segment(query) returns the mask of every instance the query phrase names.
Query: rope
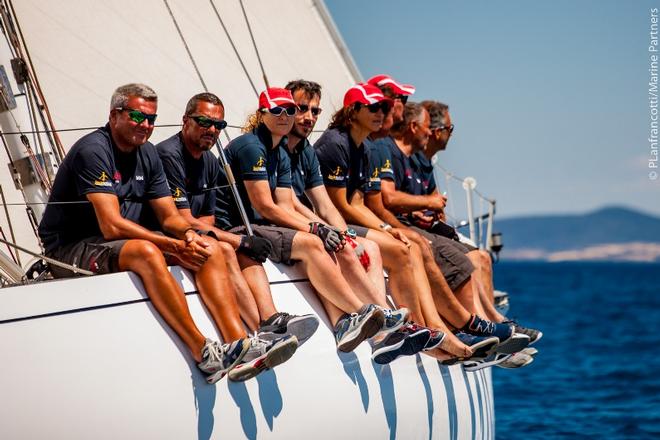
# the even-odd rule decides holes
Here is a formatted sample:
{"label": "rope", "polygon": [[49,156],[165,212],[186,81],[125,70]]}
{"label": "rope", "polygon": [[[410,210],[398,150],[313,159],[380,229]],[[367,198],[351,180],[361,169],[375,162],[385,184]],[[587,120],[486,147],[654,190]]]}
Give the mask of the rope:
{"label": "rope", "polygon": [[243,0],[239,0],[239,2],[249,33],[258,61],[262,74],[266,88],[269,88],[269,82],[264,68],[256,42],[246,12],[243,2]]}
{"label": "rope", "polygon": [[187,53],[191,61],[201,83],[205,91],[209,91],[199,69],[196,63],[189,47],[176,20],[167,0],[163,0],[164,3],[178,33]]}
{"label": "rope", "polygon": [[70,265],[38,253],[33,252],[25,248],[0,238],[0,242],[19,250],[30,255],[41,259],[51,264],[71,271],[75,273],[91,276],[96,275],[92,272],[87,270],[81,269],[74,265]]}
{"label": "rope", "polygon": [[224,32],[228,39],[233,50],[256,96],[258,97],[259,93],[239,53],[236,46],[227,29],[213,1],[214,0],[209,0],[210,3],[217,17]]}

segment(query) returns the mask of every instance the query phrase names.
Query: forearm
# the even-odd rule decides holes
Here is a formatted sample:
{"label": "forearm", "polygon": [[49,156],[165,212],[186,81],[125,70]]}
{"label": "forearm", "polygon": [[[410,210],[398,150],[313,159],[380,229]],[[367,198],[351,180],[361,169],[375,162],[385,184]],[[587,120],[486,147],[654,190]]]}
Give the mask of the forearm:
{"label": "forearm", "polygon": [[407,213],[418,210],[430,209],[434,201],[431,196],[425,195],[414,195],[399,191],[395,191],[387,193],[383,193],[383,201],[386,208],[391,211],[398,213]]}
{"label": "forearm", "polygon": [[315,222],[319,222],[323,223],[324,221],[305,205],[296,197],[294,201],[294,207],[297,213],[298,213],[310,221]]}
{"label": "forearm", "polygon": [[235,249],[239,247],[241,240],[241,235],[231,233],[218,228],[213,225],[213,216],[206,217],[211,220],[210,221],[205,218],[197,218],[190,220],[192,226],[196,229],[213,232],[219,240],[228,243]]}
{"label": "forearm", "polygon": [[384,221],[394,227],[399,228],[405,227],[396,217],[394,214],[384,207],[382,200],[381,195],[376,193],[368,195],[365,201],[366,205],[373,213]]}
{"label": "forearm", "polygon": [[[103,231],[103,235],[106,240],[131,239],[141,239],[149,241],[153,243],[160,249],[165,252],[176,253],[184,246],[182,240],[173,238],[151,231],[136,223],[122,218],[116,221],[112,226]],[[183,237],[186,229],[190,227],[186,222],[186,228],[180,227],[175,231],[167,231],[178,237]]]}
{"label": "forearm", "polygon": [[342,212],[344,219],[350,223],[357,224],[372,229],[380,229],[380,225],[385,222],[381,219],[364,205],[348,205]]}
{"label": "forearm", "polygon": [[347,225],[345,220],[337,209],[333,205],[329,206],[325,205],[319,207],[319,214],[321,218],[325,220],[325,222],[342,230],[343,231],[347,229]]}
{"label": "forearm", "polygon": [[274,224],[279,226],[307,232],[309,229],[309,220],[304,217],[293,209],[289,210],[286,210],[274,203],[272,205],[265,207],[261,210],[257,209],[260,215]]}

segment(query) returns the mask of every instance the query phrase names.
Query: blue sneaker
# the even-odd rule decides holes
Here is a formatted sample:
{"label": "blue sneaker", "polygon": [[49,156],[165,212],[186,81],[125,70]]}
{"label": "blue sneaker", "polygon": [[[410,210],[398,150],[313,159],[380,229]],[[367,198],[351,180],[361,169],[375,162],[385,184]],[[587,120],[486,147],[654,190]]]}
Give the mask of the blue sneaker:
{"label": "blue sneaker", "polygon": [[372,352],[372,359],[375,363],[382,364],[388,364],[400,356],[411,356],[425,349],[430,339],[430,330],[414,324],[407,324],[399,330],[390,333],[380,342],[374,345]]}
{"label": "blue sneaker", "polygon": [[202,361],[197,365],[200,370],[208,375],[206,380],[210,385],[218,381],[241,361],[248,351],[250,347],[250,339],[243,338],[224,345],[206,338],[205,344],[202,350]]}
{"label": "blue sneaker", "polygon": [[402,308],[393,310],[379,307],[383,312],[385,319],[382,327],[380,333],[384,334],[393,332],[399,330],[406,322],[410,311],[406,308]]}
{"label": "blue sneaker", "polygon": [[472,315],[472,319],[462,328],[460,330],[466,333],[478,336],[484,336],[489,337],[494,336],[498,338],[501,344],[509,339],[514,333],[513,325],[497,323],[480,318],[478,315]]}
{"label": "blue sneaker", "polygon": [[543,334],[540,330],[535,329],[531,328],[527,328],[520,325],[514,320],[507,320],[502,323],[513,325],[515,333],[523,334],[529,336],[529,346],[535,343],[542,338]]}
{"label": "blue sneaker", "polygon": [[429,351],[439,347],[445,339],[446,335],[442,331],[429,328],[430,336],[428,341],[425,345],[423,351]]}
{"label": "blue sneaker", "polygon": [[484,359],[474,360],[471,359],[463,362],[463,367],[466,372],[474,372],[488,367],[497,365],[507,361],[514,355],[510,354],[498,353],[494,353],[488,357]]}
{"label": "blue sneaker", "polygon": [[354,350],[364,340],[373,336],[381,330],[385,319],[383,312],[375,305],[371,304],[363,307],[359,313],[346,314],[340,318],[335,326],[334,331],[338,350],[344,352],[349,352]]}
{"label": "blue sneaker", "polygon": [[482,336],[477,336],[460,331],[455,333],[455,336],[464,344],[471,348],[474,354],[469,359],[480,358],[485,358],[496,352],[499,342],[499,338],[492,336],[488,337]]}
{"label": "blue sneaker", "polygon": [[293,315],[283,312],[279,312],[261,323],[257,332],[260,339],[272,341],[281,338],[287,334],[296,336],[299,346],[305,343],[316,331],[319,325],[319,320],[314,314],[298,315]]}

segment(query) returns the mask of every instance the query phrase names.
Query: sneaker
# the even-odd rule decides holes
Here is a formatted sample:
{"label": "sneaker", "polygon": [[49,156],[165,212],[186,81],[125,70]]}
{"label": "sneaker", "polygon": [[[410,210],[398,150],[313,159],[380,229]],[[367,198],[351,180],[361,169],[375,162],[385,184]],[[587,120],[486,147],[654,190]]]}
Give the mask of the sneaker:
{"label": "sneaker", "polygon": [[400,356],[411,356],[425,349],[429,342],[431,333],[429,329],[413,324],[405,324],[400,330],[390,333],[380,342],[374,345],[372,352],[372,359],[375,363],[382,364],[388,364]]}
{"label": "sneaker", "polygon": [[345,352],[353,351],[364,340],[373,336],[381,330],[385,319],[383,312],[376,306],[371,304],[363,307],[359,313],[346,314],[340,318],[335,327],[334,332],[338,350]]}
{"label": "sneaker", "polygon": [[428,328],[430,335],[429,339],[424,348],[423,351],[429,351],[439,347],[444,340],[446,336],[442,331]]}
{"label": "sneaker", "polygon": [[487,337],[485,336],[477,336],[460,331],[455,333],[455,336],[464,344],[472,349],[473,354],[469,359],[480,359],[485,358],[496,352],[500,340],[494,336]]}
{"label": "sneaker", "polygon": [[497,351],[500,353],[511,354],[519,352],[528,346],[530,340],[528,335],[518,333],[514,333],[509,339],[502,343],[498,344]]}
{"label": "sneaker", "polygon": [[508,320],[503,322],[507,324],[512,324],[516,333],[527,335],[529,338],[529,345],[533,344],[542,338],[543,334],[541,331],[531,328],[527,328],[520,325],[514,320]]}
{"label": "sneaker", "polygon": [[202,361],[197,365],[199,369],[208,375],[206,381],[211,384],[218,381],[241,361],[248,351],[250,347],[250,340],[244,338],[222,345],[217,342],[206,338],[204,347],[202,349]]}
{"label": "sneaker", "polygon": [[280,339],[268,341],[253,336],[250,340],[250,346],[241,363],[229,371],[228,378],[233,381],[246,381],[256,376],[267,369],[271,369],[283,363],[292,357],[298,346],[297,338],[293,335],[284,335]]}
{"label": "sneaker", "polygon": [[522,352],[519,352],[512,355],[504,361],[496,365],[501,368],[512,369],[516,368],[520,368],[530,364],[534,361],[533,357]]}
{"label": "sneaker", "polygon": [[380,332],[384,334],[390,333],[398,330],[404,325],[407,319],[410,311],[406,308],[402,308],[394,310],[379,307],[383,312],[385,319],[382,327]]}
{"label": "sneaker", "polygon": [[480,318],[478,315],[472,315],[472,319],[460,330],[466,333],[478,336],[488,336],[486,337],[494,336],[498,338],[500,342],[503,343],[509,339],[514,333],[513,325],[501,323],[497,323]]}
{"label": "sneaker", "polygon": [[468,360],[463,363],[464,370],[467,372],[473,372],[492,366],[497,365],[506,361],[514,355],[509,354],[499,353],[494,353],[488,357],[484,359],[478,360]]}
{"label": "sneaker", "polygon": [[266,320],[261,323],[257,332],[260,339],[272,341],[278,339],[287,334],[296,336],[299,346],[305,343],[316,331],[319,325],[319,320],[314,314],[298,315],[293,315],[283,312],[278,312]]}

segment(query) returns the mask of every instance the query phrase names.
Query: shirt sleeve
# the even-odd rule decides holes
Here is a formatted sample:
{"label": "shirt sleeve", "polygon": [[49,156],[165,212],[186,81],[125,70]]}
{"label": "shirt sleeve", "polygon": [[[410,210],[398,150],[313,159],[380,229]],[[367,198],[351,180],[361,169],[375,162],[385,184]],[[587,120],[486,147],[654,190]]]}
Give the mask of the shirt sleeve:
{"label": "shirt sleeve", "polygon": [[286,188],[290,188],[292,186],[291,171],[291,163],[288,154],[281,148],[283,147],[279,147],[278,156],[279,160],[278,161],[277,178],[276,187]]}
{"label": "shirt sleeve", "polygon": [[382,179],[395,180],[394,173],[392,166],[392,157],[391,152],[387,146],[383,145],[378,145],[378,158],[379,174]]}
{"label": "shirt sleeve", "polygon": [[78,150],[73,161],[75,184],[78,196],[83,196],[90,193],[104,193],[117,194],[114,185],[114,168],[107,149],[101,142],[91,142]]}
{"label": "shirt sleeve", "polygon": [[324,183],[327,186],[343,188],[347,187],[347,177],[349,166],[348,159],[338,146],[331,143],[326,143],[319,148],[315,148],[320,167],[321,172]]}
{"label": "shirt sleeve", "polygon": [[246,139],[246,143],[236,151],[235,159],[232,165],[236,163],[236,169],[241,173],[243,180],[268,180],[267,163],[267,155],[264,147],[255,136],[254,139]]}
{"label": "shirt sleeve", "polygon": [[177,160],[175,156],[168,152],[169,153],[160,154],[160,157],[169,188],[177,209],[190,209],[190,204],[187,196],[185,184],[185,174],[184,165],[181,160]]}
{"label": "shirt sleeve", "polygon": [[360,187],[361,191],[365,193],[370,192],[377,192],[381,190],[381,175],[380,171],[382,163],[378,147],[375,145],[370,145],[365,148],[364,156],[365,172],[367,176],[366,182]]}

